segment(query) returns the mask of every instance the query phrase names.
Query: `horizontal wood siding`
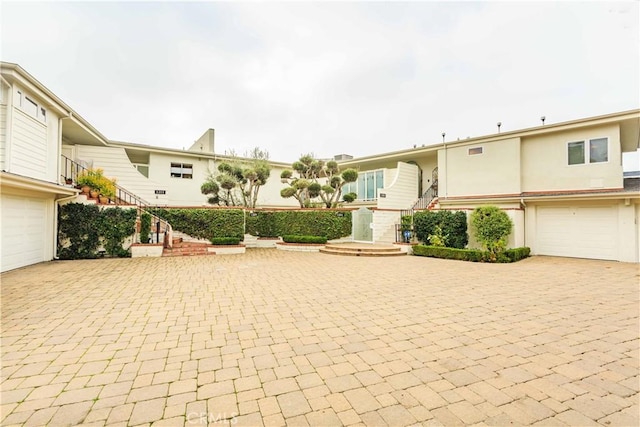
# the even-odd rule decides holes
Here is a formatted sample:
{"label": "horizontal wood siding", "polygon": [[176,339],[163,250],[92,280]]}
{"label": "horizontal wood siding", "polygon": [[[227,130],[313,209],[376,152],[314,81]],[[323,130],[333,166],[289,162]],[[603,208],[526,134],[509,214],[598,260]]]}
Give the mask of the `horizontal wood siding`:
{"label": "horizontal wood siding", "polygon": [[30,117],[21,111],[14,108],[13,113],[13,121],[10,171],[17,174],[43,180],[48,176],[47,163],[47,129],[46,125]]}
{"label": "horizontal wood siding", "polygon": [[155,195],[155,190],[167,190],[166,186],[160,184],[147,178],[138,172],[129,159],[123,148],[107,147],[77,146],[77,161],[83,164],[92,165],[96,168],[103,168],[105,176],[112,178],[117,178],[117,184],[137,196],[152,204],[167,204],[167,195]]}
{"label": "horizontal wood siding", "polygon": [[6,120],[7,118],[6,105],[0,105],[0,170],[5,170],[6,142],[7,133],[6,132]]}
{"label": "horizontal wood siding", "polygon": [[414,165],[402,162],[398,162],[398,166],[396,170],[396,174],[392,182],[387,181],[385,175],[385,187],[379,191],[387,196],[383,198],[379,196],[377,207],[388,209],[410,209],[418,198],[418,168]]}

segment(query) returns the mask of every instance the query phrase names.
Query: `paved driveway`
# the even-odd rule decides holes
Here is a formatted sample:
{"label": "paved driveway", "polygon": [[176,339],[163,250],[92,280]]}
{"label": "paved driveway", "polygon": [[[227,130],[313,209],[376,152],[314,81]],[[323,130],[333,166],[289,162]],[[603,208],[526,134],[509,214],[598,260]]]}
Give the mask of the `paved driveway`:
{"label": "paved driveway", "polygon": [[537,257],[510,265],[487,265],[413,257],[359,258],[253,249],[244,255],[227,256],[54,262],[2,274],[2,425],[53,425],[225,425],[473,425],[638,425],[638,334],[638,265],[595,261]]}

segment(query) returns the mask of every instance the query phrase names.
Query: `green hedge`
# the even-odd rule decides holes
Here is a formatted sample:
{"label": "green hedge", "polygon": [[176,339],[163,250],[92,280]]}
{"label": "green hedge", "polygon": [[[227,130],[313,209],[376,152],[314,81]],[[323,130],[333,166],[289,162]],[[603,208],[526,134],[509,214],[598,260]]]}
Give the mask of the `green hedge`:
{"label": "green hedge", "polygon": [[[530,256],[530,247],[520,247],[518,248],[508,249],[502,254],[510,260],[505,262],[515,262]],[[500,260],[497,262],[501,262]]]}
{"label": "green hedge", "polygon": [[450,248],[446,247],[440,247],[421,245],[415,245],[413,248],[413,254],[419,256],[433,257],[438,258],[460,260],[476,262],[480,262],[484,260],[484,253],[482,250]]}
{"label": "green hedge", "polygon": [[306,210],[256,211],[247,214],[247,233],[255,236],[266,237],[289,236],[293,235],[302,236],[322,236],[330,240],[350,235],[352,231],[352,215],[350,211],[342,211],[323,209],[321,210]]}
{"label": "green hedge", "polygon": [[173,229],[184,233],[196,238],[204,238],[209,240],[220,237],[232,237],[239,238],[241,242],[244,237],[244,211],[241,209],[207,209],[197,208],[193,209],[171,208],[155,208],[147,210],[164,219],[170,223]]}
{"label": "green hedge", "polygon": [[129,257],[131,253],[123,248],[124,239],[135,234],[135,225],[137,214],[136,209],[106,208],[101,210],[97,205],[88,205],[77,203],[70,203],[60,206],[58,213],[58,258],[63,259],[89,259],[98,257],[98,248],[102,245],[109,256]]}
{"label": "green hedge", "polygon": [[468,244],[467,223],[467,217],[465,211],[460,211],[454,212],[446,210],[432,211],[427,210],[414,213],[414,228],[417,239],[425,245],[429,245],[429,236],[435,234],[436,225],[440,227],[443,236],[446,236],[445,243],[446,247],[462,249]]}
{"label": "green hedge", "polygon": [[[440,247],[421,245],[417,245],[413,247],[413,255],[446,259],[461,260],[475,262],[491,262],[491,257],[489,252],[476,249],[463,249]],[[526,247],[519,247],[521,248],[507,249],[495,262],[504,263],[516,262],[529,256],[530,252],[530,248]]]}
{"label": "green hedge", "polygon": [[289,235],[283,236],[283,241],[287,243],[300,243],[319,244],[323,244],[327,242],[327,238],[320,236],[311,236]]}
{"label": "green hedge", "polygon": [[240,244],[241,239],[236,237],[218,237],[210,239],[212,245],[236,245]]}

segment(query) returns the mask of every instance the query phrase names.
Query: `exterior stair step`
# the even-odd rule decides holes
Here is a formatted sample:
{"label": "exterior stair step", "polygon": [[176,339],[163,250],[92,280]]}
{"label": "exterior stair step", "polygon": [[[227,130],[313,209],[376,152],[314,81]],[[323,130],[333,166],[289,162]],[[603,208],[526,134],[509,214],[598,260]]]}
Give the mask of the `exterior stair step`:
{"label": "exterior stair step", "polygon": [[381,257],[388,256],[402,256],[407,254],[399,248],[391,245],[372,244],[374,245],[366,244],[345,243],[343,244],[329,244],[320,250],[321,253],[334,255],[351,256]]}
{"label": "exterior stair step", "polygon": [[209,248],[213,248],[214,246],[210,244],[203,243],[189,242],[183,242],[181,238],[173,239],[173,248],[164,248],[162,255],[164,257],[187,256],[204,255],[215,255],[215,252],[209,251]]}

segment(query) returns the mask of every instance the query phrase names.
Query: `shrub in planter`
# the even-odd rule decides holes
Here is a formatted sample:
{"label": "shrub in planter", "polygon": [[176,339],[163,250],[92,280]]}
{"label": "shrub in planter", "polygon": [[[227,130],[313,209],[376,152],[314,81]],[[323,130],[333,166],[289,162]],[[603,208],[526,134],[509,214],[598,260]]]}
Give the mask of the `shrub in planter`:
{"label": "shrub in planter", "polygon": [[322,236],[316,236],[294,235],[287,235],[283,236],[284,243],[319,244],[324,244],[327,242],[327,238]]}
{"label": "shrub in planter", "polygon": [[240,238],[234,237],[214,237],[216,238],[211,238],[210,241],[212,245],[239,245],[241,240]]}

